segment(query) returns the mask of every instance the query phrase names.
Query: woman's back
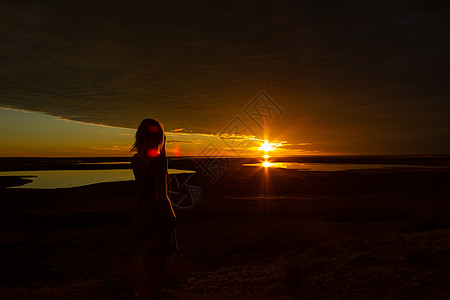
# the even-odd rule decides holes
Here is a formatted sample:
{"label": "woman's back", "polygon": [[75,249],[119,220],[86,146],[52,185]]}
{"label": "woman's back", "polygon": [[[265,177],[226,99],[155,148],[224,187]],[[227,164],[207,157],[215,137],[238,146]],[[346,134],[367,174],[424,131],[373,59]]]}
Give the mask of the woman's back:
{"label": "woman's back", "polygon": [[156,202],[156,188],[155,184],[156,180],[157,170],[156,171],[157,164],[156,160],[163,159],[159,157],[152,158],[142,157],[137,154],[132,157],[132,167],[136,182],[139,194],[139,204],[143,203],[152,202]]}
{"label": "woman's back", "polygon": [[168,222],[167,218],[159,206],[157,197],[162,193],[157,189],[165,189],[165,186],[158,186],[157,184],[159,175],[165,182],[165,174],[168,168],[164,168],[166,159],[160,156],[153,158],[141,157],[136,154],[132,160],[132,166],[136,181],[138,190],[139,198],[135,213],[133,236],[133,244],[134,252],[141,256],[165,256],[167,252],[167,244],[169,241],[167,237],[169,233],[168,228]]}

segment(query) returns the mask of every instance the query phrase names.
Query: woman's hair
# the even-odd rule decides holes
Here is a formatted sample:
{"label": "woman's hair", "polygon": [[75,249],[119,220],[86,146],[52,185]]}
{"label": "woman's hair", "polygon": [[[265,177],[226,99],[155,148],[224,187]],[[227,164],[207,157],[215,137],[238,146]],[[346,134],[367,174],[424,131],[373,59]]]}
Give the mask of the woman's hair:
{"label": "woman's hair", "polygon": [[136,151],[139,153],[145,154],[149,156],[157,156],[158,151],[161,150],[160,147],[164,142],[164,133],[162,124],[158,121],[153,119],[144,119],[140,124],[136,132],[135,137],[135,141],[131,149],[132,151]]}

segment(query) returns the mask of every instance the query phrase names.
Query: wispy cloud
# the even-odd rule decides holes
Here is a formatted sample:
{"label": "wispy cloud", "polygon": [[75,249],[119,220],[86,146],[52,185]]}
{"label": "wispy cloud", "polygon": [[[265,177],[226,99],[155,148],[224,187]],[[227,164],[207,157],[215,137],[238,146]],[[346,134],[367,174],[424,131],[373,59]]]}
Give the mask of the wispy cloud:
{"label": "wispy cloud", "polygon": [[168,144],[172,144],[170,143],[175,144],[201,144],[201,142],[192,141],[184,140],[167,140],[166,143]]}
{"label": "wispy cloud", "polygon": [[122,146],[118,146],[104,147],[92,146],[91,149],[98,151],[118,151],[122,152],[125,151],[129,151],[130,149],[130,147]]}
{"label": "wispy cloud", "polygon": [[308,147],[312,145],[311,143],[307,143],[303,142],[305,143],[287,144],[282,144],[277,147],[281,149],[292,150],[305,150],[305,148],[310,148]]}

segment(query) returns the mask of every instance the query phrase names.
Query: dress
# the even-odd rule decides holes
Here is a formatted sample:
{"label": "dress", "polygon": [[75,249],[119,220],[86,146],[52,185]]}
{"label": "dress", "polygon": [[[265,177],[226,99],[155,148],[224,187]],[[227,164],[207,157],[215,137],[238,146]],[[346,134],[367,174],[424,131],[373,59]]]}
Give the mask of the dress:
{"label": "dress", "polygon": [[[159,206],[157,201],[158,189],[166,188],[165,183],[167,173],[167,158],[160,156],[153,158],[141,158],[135,155],[132,160],[132,166],[137,185],[139,200],[136,208],[134,221],[132,241],[133,241],[133,252],[138,255],[144,258],[160,258],[169,257],[178,250],[175,232],[170,229],[170,222]],[[162,186],[156,186],[157,176],[160,176],[159,181],[164,183]],[[165,197],[167,201],[170,201]]]}

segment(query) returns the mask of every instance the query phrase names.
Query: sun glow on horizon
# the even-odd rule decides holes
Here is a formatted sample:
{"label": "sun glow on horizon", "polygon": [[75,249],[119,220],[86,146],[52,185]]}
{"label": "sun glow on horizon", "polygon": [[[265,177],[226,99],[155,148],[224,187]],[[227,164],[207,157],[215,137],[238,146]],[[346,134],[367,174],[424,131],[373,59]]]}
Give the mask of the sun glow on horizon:
{"label": "sun glow on horizon", "polygon": [[265,168],[271,167],[274,164],[268,161],[268,160],[270,156],[268,154],[269,151],[274,151],[279,144],[271,143],[269,143],[266,139],[259,149],[260,150],[264,151],[265,154],[263,155],[264,161],[262,164]]}
{"label": "sun glow on horizon", "polygon": [[[43,113],[10,108],[0,107],[0,134],[3,138],[0,142],[0,157],[127,157],[133,154],[130,149],[134,141],[135,128],[126,128],[89,123],[61,118]],[[285,147],[288,141],[272,141],[252,136],[220,136],[216,134],[200,133],[185,130],[181,128],[167,130],[166,151],[168,157],[210,156],[215,157],[259,157],[263,161],[270,161],[272,156],[282,156],[295,154],[295,151]]]}

